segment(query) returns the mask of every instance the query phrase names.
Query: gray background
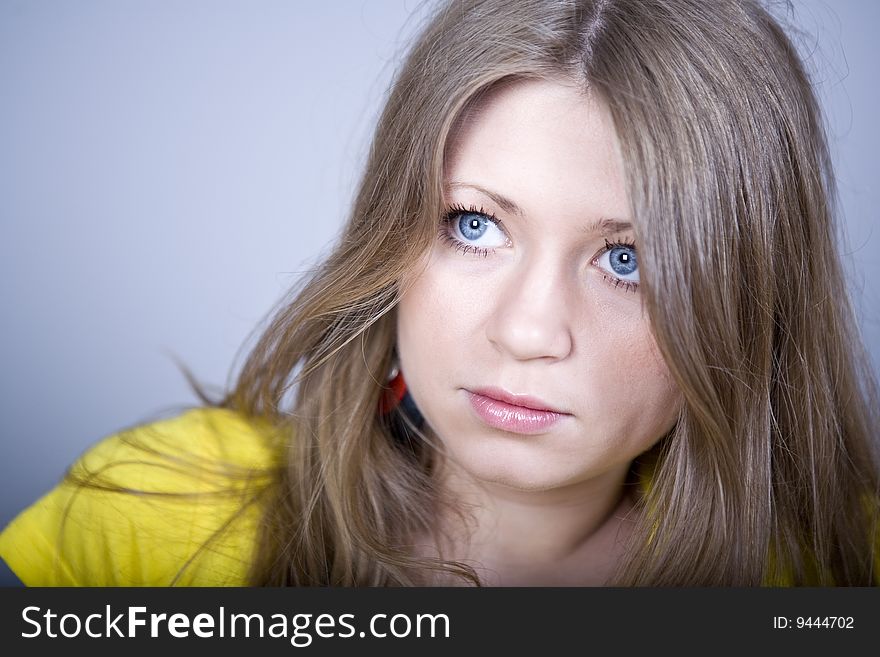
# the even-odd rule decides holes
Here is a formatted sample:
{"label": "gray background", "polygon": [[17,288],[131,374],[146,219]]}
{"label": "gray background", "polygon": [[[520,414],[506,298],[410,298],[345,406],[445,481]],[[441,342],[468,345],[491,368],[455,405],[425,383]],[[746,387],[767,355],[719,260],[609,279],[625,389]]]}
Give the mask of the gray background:
{"label": "gray background", "polygon": [[[223,385],[252,329],[303,269],[325,252],[344,219],[383,94],[409,40],[428,10],[414,0],[322,2],[268,1],[97,1],[63,2],[0,0],[0,307],[2,311],[0,429],[4,457],[0,462],[0,527],[58,481],[67,465],[98,439],[121,428],[166,414],[195,401],[171,357],[182,359],[202,382]],[[877,369],[880,359],[880,236],[876,230],[880,196],[875,159],[880,151],[880,131],[877,124],[880,2],[793,0],[793,13],[780,1],[772,5],[798,27],[796,39],[813,72],[828,116],[848,241],[840,245],[867,344]],[[3,569],[0,584],[13,581]]]}

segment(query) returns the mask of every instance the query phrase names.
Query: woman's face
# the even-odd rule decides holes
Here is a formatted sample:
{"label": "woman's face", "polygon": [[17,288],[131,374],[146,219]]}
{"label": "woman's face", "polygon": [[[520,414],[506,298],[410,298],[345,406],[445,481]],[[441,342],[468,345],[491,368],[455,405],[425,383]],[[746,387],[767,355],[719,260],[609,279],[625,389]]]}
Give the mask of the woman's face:
{"label": "woman's face", "polygon": [[434,246],[402,286],[405,292],[398,307],[398,351],[405,380],[431,431],[441,440],[451,460],[477,479],[523,490],[549,490],[597,478],[623,475],[633,458],[651,446],[673,426],[679,406],[679,394],[655,345],[638,291],[638,262],[618,144],[609,112],[604,103],[560,82],[528,81],[495,90],[458,130],[447,157],[444,186],[449,213],[440,223]]}

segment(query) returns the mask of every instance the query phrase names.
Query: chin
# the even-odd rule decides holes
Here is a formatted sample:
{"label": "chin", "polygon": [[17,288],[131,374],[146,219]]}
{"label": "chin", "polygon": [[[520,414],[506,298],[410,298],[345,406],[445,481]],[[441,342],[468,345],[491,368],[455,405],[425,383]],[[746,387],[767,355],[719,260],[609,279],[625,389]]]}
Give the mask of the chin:
{"label": "chin", "polygon": [[537,464],[533,461],[525,463],[496,458],[483,458],[485,459],[458,461],[460,465],[470,477],[481,483],[494,485],[522,492],[539,492],[559,488],[577,482],[580,478],[572,473],[542,465]]}

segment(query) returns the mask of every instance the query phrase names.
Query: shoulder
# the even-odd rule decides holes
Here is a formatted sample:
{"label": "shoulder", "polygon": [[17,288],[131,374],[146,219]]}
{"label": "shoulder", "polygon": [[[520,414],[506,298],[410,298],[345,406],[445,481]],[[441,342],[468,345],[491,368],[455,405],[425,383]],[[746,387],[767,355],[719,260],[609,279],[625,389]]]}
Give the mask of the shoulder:
{"label": "shoulder", "polygon": [[64,481],[22,513],[0,535],[0,555],[24,583],[32,585],[243,585],[259,522],[261,493],[271,478],[276,460],[272,429],[266,421],[245,417],[227,409],[197,408],[174,417],[125,429],[99,442],[72,465]]}
{"label": "shoulder", "polygon": [[227,409],[213,408],[195,408],[173,417],[128,428],[106,438],[87,451],[70,469],[70,475],[77,479],[85,477],[102,480],[109,484],[117,483],[126,487],[141,483],[145,490],[171,492],[177,488],[220,481],[234,482],[236,474],[260,471],[272,465],[274,458],[271,440],[273,431],[266,421],[245,416]]}

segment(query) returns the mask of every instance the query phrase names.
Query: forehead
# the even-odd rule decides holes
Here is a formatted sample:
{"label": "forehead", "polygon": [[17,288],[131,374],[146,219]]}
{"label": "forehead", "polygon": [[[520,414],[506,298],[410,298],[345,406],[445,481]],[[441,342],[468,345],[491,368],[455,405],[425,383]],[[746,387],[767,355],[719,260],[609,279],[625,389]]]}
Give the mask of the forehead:
{"label": "forehead", "polygon": [[612,118],[606,104],[597,96],[560,81],[528,80],[504,85],[483,96],[458,124],[450,142],[445,163],[446,188],[455,183],[468,183],[490,188],[534,210],[541,205],[575,204],[579,211],[621,217],[629,214],[620,149]]}

